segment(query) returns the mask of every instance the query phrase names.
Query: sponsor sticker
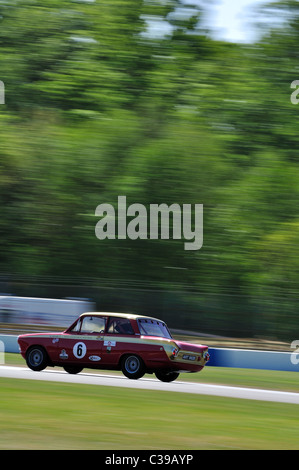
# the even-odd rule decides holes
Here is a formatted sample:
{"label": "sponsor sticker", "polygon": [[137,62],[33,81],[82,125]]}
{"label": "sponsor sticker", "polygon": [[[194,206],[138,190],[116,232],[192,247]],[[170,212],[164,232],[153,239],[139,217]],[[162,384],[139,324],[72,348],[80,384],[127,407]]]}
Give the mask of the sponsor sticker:
{"label": "sponsor sticker", "polygon": [[106,340],[105,342],[104,340],[104,346],[109,346],[107,347],[116,346],[116,341],[110,341]]}
{"label": "sponsor sticker", "polygon": [[60,358],[66,360],[64,359],[68,359],[68,355],[65,350],[66,349],[63,349],[60,354],[59,356]]}
{"label": "sponsor sticker", "polygon": [[97,362],[95,361],[100,361],[101,359],[102,358],[96,355],[91,355],[93,356],[89,356],[89,360],[93,361]]}

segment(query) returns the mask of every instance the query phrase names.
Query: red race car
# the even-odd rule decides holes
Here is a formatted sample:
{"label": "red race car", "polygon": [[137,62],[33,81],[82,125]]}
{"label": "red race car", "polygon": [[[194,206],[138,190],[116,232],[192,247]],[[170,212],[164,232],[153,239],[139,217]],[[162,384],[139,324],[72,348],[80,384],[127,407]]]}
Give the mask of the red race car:
{"label": "red race car", "polygon": [[170,382],[176,379],[180,372],[197,372],[201,370],[209,359],[209,355],[207,346],[178,341],[173,339],[165,323],[159,319],[138,315],[115,313],[103,313],[92,312],[82,314],[68,329],[61,333],[46,333],[26,334],[18,337],[20,351],[30,369],[40,371],[49,366],[61,366],[70,374],[79,373],[84,368],[116,370],[121,370],[125,376],[131,379],[139,379],[146,373],[154,373],[159,380],[166,382]]}

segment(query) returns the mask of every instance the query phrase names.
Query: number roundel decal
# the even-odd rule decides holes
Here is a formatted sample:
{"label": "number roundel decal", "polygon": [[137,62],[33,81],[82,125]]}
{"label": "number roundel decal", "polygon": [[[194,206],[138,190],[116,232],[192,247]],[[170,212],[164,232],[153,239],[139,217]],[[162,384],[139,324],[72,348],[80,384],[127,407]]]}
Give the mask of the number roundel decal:
{"label": "number roundel decal", "polygon": [[73,353],[76,358],[79,359],[83,358],[85,355],[87,350],[86,345],[82,342],[78,342],[74,345],[73,349]]}

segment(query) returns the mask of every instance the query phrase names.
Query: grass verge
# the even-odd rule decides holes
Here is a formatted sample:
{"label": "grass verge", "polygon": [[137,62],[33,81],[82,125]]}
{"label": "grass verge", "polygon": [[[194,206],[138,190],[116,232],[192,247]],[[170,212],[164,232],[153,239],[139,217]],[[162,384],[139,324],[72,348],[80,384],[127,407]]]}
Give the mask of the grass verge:
{"label": "grass verge", "polygon": [[173,449],[178,450],[193,449],[299,449],[298,437],[299,431],[299,406],[250,400],[233,399],[177,393],[85,385],[8,379],[0,378],[0,436],[0,449],[103,449],[107,450],[142,449]]}

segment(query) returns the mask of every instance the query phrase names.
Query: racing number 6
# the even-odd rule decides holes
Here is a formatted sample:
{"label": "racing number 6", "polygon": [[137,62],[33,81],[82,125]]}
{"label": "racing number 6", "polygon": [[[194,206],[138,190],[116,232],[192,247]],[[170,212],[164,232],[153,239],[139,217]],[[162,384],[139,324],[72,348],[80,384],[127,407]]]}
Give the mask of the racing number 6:
{"label": "racing number 6", "polygon": [[75,344],[73,348],[73,352],[74,356],[78,359],[80,359],[84,357],[86,353],[86,347],[85,343],[81,342],[79,342]]}

